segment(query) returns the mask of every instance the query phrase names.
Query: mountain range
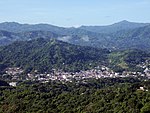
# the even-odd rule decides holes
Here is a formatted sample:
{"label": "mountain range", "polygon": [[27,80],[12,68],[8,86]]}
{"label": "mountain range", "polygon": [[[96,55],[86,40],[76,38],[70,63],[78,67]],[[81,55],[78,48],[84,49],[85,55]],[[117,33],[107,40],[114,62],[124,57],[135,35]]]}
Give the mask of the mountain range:
{"label": "mountain range", "polygon": [[105,113],[109,112],[113,113],[149,113],[150,109],[150,80],[149,82],[150,74],[150,25],[146,23],[134,23],[126,21],[122,21],[113,25],[105,26],[82,26],[78,28],[66,28],[54,26],[46,24],[41,24],[33,25],[8,22],[2,23],[0,25],[0,113],[33,112],[70,113],[84,112],[89,113],[101,112]]}
{"label": "mountain range", "polygon": [[39,24],[33,25],[25,24],[21,24],[14,22],[8,22],[0,23],[0,45],[7,45],[14,42],[15,41],[22,41],[35,39],[40,38],[44,38],[49,39],[53,38],[59,40],[73,44],[83,46],[89,46],[99,48],[105,48],[113,50],[124,49],[136,49],[149,50],[150,46],[150,24],[148,23],[139,23],[129,22],[124,20],[124,21],[119,22],[111,25],[105,26],[82,26],[78,28],[72,28],[74,27],[67,28],[55,26],[47,24]]}
{"label": "mountain range", "polygon": [[81,26],[80,29],[82,29],[93,32],[102,33],[112,33],[123,30],[129,30],[137,28],[142,27],[149,25],[150,25],[149,23],[140,23],[130,22],[126,20],[122,20],[124,21],[121,21],[117,23],[111,24],[113,25],[101,26]]}
{"label": "mountain range", "polygon": [[88,46],[100,48],[105,48],[113,50],[120,49],[129,49],[129,48],[149,50],[150,46],[150,24],[148,23],[139,23],[129,22],[124,20],[124,21],[119,22],[111,25],[105,26],[82,26],[78,28],[72,28],[74,27],[69,28],[65,28],[46,24],[39,24],[33,25],[25,24],[21,24],[14,22],[5,22],[0,24],[0,45],[7,45],[15,41],[32,40],[30,39],[44,38],[48,39],[53,38],[66,42],[73,44],[84,46]]}

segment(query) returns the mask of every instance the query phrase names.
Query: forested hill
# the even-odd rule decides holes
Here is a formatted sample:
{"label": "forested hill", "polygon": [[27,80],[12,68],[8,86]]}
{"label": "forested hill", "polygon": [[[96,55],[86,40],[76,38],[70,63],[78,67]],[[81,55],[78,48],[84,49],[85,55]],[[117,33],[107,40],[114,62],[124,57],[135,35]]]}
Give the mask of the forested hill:
{"label": "forested hill", "polygon": [[65,71],[76,71],[89,69],[94,67],[95,66],[107,63],[107,56],[109,52],[108,50],[102,49],[97,49],[89,47],[84,47],[73,45],[67,43],[52,39],[49,40],[40,38],[39,39],[28,41],[16,42],[7,46],[1,47],[0,52],[0,62],[1,70],[3,67],[14,66],[21,67],[27,71],[38,70],[41,72],[49,71],[52,69],[62,69]]}
{"label": "forested hill", "polygon": [[146,65],[144,66],[149,65],[150,61],[150,53],[148,52],[143,51],[135,49],[130,49],[132,50],[119,51],[115,51],[110,53],[109,56],[109,64],[111,65],[110,67],[115,71],[127,70],[130,71],[128,70],[137,71],[135,72],[140,71],[144,69],[140,66],[138,65],[144,65],[142,64]]}
{"label": "forested hill", "polygon": [[133,50],[117,51],[111,52],[108,50],[104,49],[100,49],[89,47],[80,46],[69,44],[65,42],[60,41],[53,39],[46,39],[40,38],[38,39],[27,41],[18,41],[14,43],[7,46],[4,46],[0,48],[0,69],[3,70],[8,67],[16,66],[25,69],[27,73],[28,72],[32,71],[37,70],[41,72],[50,71],[53,69],[61,69],[65,71],[74,71],[72,72],[78,71],[92,69],[96,66],[102,66],[100,65],[108,66],[114,70],[118,71],[122,70],[131,70],[138,71],[142,69],[139,69],[138,65],[150,60],[150,54],[147,52],[139,50]]}

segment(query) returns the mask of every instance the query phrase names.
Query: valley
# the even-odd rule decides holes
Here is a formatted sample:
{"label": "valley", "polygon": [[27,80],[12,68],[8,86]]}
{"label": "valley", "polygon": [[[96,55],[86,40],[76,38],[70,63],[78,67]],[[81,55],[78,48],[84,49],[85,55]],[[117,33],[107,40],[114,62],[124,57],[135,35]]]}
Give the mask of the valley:
{"label": "valley", "polygon": [[13,22],[0,23],[0,113],[28,113],[26,112],[40,113],[44,112],[49,113],[111,113],[149,113],[150,109],[149,106],[150,98],[150,48],[150,28],[148,23],[135,23],[126,21],[122,21],[108,26],[82,26],[78,28],[66,28],[45,24],[39,24],[33,25],[25,24],[21,24]]}

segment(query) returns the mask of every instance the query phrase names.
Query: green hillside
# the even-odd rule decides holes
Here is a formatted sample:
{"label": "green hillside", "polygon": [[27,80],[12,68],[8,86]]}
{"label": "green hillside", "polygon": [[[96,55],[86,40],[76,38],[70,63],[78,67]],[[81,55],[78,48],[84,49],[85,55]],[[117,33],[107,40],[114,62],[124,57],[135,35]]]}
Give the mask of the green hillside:
{"label": "green hillside", "polygon": [[138,67],[138,65],[150,60],[150,54],[147,52],[139,50],[137,50],[133,49],[135,50],[131,50],[119,51],[113,52],[109,54],[109,60],[110,66],[113,70],[118,71],[128,70],[128,71],[132,70],[130,71],[140,71],[143,69],[140,67]]}
{"label": "green hillside", "polygon": [[94,66],[101,65],[107,63],[107,55],[110,52],[104,49],[97,49],[89,47],[84,47],[72,45],[67,43],[55,40],[38,39],[36,40],[28,41],[16,42],[10,45],[1,48],[0,53],[0,61],[1,67],[15,66],[20,67],[26,70],[26,72],[37,70],[41,72],[50,71],[53,69],[62,69],[65,71],[77,71],[90,69],[94,67]]}

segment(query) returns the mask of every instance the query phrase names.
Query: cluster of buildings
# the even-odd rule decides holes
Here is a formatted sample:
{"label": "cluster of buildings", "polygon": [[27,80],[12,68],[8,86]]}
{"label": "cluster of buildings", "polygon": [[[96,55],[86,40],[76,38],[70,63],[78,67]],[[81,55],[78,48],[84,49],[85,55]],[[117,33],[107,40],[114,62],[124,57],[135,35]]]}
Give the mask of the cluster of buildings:
{"label": "cluster of buildings", "polygon": [[15,67],[11,68],[6,68],[6,72],[5,70],[6,74],[10,75],[14,75],[13,76],[18,74],[22,74],[23,72],[24,71],[20,68],[18,67]]}
{"label": "cluster of buildings", "polygon": [[[75,72],[76,73],[70,72],[65,72],[61,70],[59,70],[53,69],[51,73],[44,72],[46,73],[43,74],[39,73],[36,69],[34,72],[30,73],[24,75],[23,73],[24,71],[18,67],[7,68],[5,72],[1,77],[3,77],[10,81],[23,81],[28,80],[35,81],[39,81],[44,83],[49,81],[50,80],[54,80],[67,81],[72,82],[74,80],[79,80],[91,78],[99,79],[100,78],[105,78],[112,77],[110,78],[123,77],[148,77],[146,78],[150,79],[150,69],[148,67],[144,67],[145,70],[142,72],[131,72],[125,71],[122,73],[118,73],[113,71],[107,67],[105,66],[101,66],[103,67],[97,67],[94,69],[89,70],[85,71]],[[10,84],[13,84],[14,86],[14,82]],[[8,77],[5,77],[6,76]]]}

